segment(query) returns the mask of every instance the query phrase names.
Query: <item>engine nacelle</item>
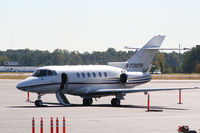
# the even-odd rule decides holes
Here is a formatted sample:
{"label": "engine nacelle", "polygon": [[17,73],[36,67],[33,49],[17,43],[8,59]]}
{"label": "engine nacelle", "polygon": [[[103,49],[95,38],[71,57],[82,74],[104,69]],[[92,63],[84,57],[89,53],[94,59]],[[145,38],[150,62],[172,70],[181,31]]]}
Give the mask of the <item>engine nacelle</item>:
{"label": "engine nacelle", "polygon": [[120,75],[120,83],[124,83],[123,84],[127,83],[128,78],[127,74],[124,73]]}
{"label": "engine nacelle", "polygon": [[129,81],[128,80],[132,79],[137,80],[139,78],[151,78],[151,76],[149,74],[141,72],[125,72],[127,73],[122,73],[120,76],[120,80],[119,78],[120,82],[120,83],[125,84]]}

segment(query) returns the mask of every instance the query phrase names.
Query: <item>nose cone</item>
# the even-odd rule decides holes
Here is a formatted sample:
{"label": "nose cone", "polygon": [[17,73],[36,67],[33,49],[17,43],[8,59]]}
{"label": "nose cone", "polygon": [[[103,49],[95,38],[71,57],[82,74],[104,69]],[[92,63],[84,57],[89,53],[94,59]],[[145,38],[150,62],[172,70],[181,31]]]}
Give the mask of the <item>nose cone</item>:
{"label": "nose cone", "polygon": [[20,90],[24,90],[25,92],[24,85],[24,81],[21,81],[21,82],[17,84],[16,88]]}
{"label": "nose cone", "polygon": [[16,86],[17,89],[20,89],[20,85],[21,86],[19,82]]}
{"label": "nose cone", "polygon": [[32,84],[35,79],[34,77],[29,77],[27,78],[16,85],[16,88],[23,91],[28,91],[29,88]]}

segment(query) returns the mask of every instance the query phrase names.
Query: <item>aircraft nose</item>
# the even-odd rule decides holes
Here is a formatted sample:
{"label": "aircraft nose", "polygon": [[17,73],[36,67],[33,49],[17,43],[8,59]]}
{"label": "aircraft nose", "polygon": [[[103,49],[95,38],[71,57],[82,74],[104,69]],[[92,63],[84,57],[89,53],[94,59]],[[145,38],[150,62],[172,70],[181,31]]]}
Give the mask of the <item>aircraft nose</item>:
{"label": "aircraft nose", "polygon": [[21,82],[17,84],[16,88],[20,90],[21,90],[22,84]]}
{"label": "aircraft nose", "polygon": [[19,83],[16,85],[16,88],[23,91],[29,91],[31,84],[32,86],[35,82],[36,81],[38,80],[34,77],[29,77],[23,80]]}
{"label": "aircraft nose", "polygon": [[24,86],[25,88],[24,81],[23,81],[19,83],[18,83],[16,87],[17,89],[25,91],[25,90]]}

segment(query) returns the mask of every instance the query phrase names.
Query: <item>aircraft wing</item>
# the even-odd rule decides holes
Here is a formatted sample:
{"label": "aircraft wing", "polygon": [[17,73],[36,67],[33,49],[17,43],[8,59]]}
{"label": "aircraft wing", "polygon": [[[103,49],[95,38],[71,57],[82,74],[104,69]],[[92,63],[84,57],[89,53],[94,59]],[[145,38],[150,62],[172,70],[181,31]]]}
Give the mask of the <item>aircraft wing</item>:
{"label": "aircraft wing", "polygon": [[92,90],[87,93],[90,95],[109,95],[123,93],[130,93],[143,92],[158,91],[163,91],[178,90],[185,90],[196,89],[200,89],[199,87],[195,87],[193,88],[163,88],[147,89],[101,89],[93,91]]}

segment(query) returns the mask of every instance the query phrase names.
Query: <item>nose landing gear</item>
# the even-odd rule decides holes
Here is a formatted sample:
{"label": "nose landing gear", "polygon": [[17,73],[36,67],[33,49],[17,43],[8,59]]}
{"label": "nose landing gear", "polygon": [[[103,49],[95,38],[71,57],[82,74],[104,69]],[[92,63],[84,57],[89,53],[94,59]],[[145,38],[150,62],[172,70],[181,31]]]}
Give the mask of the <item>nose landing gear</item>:
{"label": "nose landing gear", "polygon": [[43,105],[43,103],[41,99],[41,95],[39,94],[38,93],[38,98],[35,102],[35,106],[38,107],[42,107]]}

